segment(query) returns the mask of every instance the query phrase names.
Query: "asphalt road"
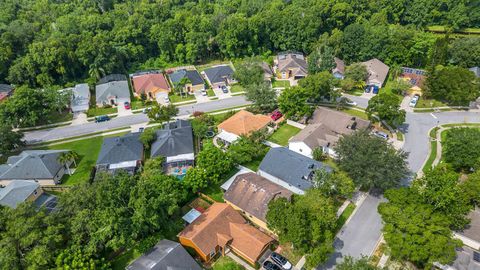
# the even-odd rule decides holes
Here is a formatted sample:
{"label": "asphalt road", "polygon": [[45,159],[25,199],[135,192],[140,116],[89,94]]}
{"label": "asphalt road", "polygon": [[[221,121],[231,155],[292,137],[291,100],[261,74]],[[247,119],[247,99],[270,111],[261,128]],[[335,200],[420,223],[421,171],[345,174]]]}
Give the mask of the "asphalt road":
{"label": "asphalt road", "polygon": [[[37,143],[84,135],[90,134],[133,125],[145,123],[149,121],[148,117],[141,113],[136,114],[113,118],[109,121],[98,123],[90,122],[85,124],[64,126],[55,128],[26,132],[24,134],[24,138],[27,143]],[[200,111],[207,112],[230,108],[245,105],[251,103],[246,100],[244,96],[234,96],[234,97],[203,103],[179,106],[179,112],[178,116],[190,115],[194,111]]]}
{"label": "asphalt road", "polygon": [[385,201],[381,196],[369,194],[346,225],[342,229],[338,234],[334,242],[335,251],[327,262],[317,269],[326,270],[335,269],[335,265],[343,261],[344,257],[349,256],[356,258],[360,258],[363,256],[370,256],[379,240],[381,235],[382,221],[380,216],[377,211],[377,208],[380,202]]}

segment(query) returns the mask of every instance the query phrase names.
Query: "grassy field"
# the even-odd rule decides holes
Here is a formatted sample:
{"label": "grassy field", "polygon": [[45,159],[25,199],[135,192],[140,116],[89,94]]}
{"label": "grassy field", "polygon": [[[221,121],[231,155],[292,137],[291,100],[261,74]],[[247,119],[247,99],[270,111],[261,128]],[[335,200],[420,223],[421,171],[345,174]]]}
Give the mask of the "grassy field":
{"label": "grassy field", "polygon": [[169,95],[170,102],[173,103],[189,101],[193,101],[196,100],[194,95],[184,95],[182,98],[180,95],[174,94],[170,94],[172,95]]}
{"label": "grassy field", "polygon": [[103,140],[102,136],[92,138],[60,144],[55,145],[51,146],[42,147],[41,149],[45,149],[58,150],[65,149],[75,151],[79,156],[79,160],[77,160],[77,167],[73,175],[69,176],[69,175],[64,176],[62,185],[72,185],[88,181],[92,167],[95,165]]}
{"label": "grassy field", "polygon": [[338,219],[337,220],[337,231],[338,231],[342,228],[346,221],[350,216],[353,212],[356,207],[355,204],[350,203],[345,209]]}
{"label": "grassy field", "polygon": [[232,259],[230,257],[224,256],[222,257],[220,257],[212,266],[212,270],[241,270],[245,269],[243,266],[237,263]]}
{"label": "grassy field", "polygon": [[90,108],[87,112],[87,116],[90,117],[102,115],[117,113],[117,108]]}
{"label": "grassy field", "polygon": [[281,87],[285,88],[290,87],[290,81],[288,80],[278,80],[272,79],[272,87],[274,88]]}
{"label": "grassy field", "polygon": [[288,144],[288,140],[295,135],[301,131],[302,130],[298,128],[287,124],[284,124],[273,133],[268,139],[269,141],[285,146]]}
{"label": "grassy field", "polygon": [[448,105],[440,101],[439,101],[432,99],[425,99],[421,97],[418,102],[415,108],[426,108],[443,107],[448,106]]}
{"label": "grassy field", "polygon": [[208,98],[209,97],[214,97],[215,95],[214,91],[212,90],[214,89],[209,88],[207,91]]}
{"label": "grassy field", "polygon": [[71,121],[73,118],[73,114],[69,112],[54,112],[49,116],[47,121],[44,122],[46,123],[39,123],[39,125],[46,124],[60,123],[62,122]]}
{"label": "grassy field", "polygon": [[238,84],[235,84],[231,86],[230,91],[232,93],[244,92],[246,90],[243,88],[244,87]]}
{"label": "grassy field", "polygon": [[[454,33],[469,34],[480,34],[480,28],[466,28],[455,31],[453,31]],[[444,26],[434,25],[435,26],[431,26],[427,27],[427,30],[432,32],[439,33],[444,33],[446,32],[446,28]]]}
{"label": "grassy field", "polygon": [[354,116],[358,117],[365,120],[368,120],[368,116],[365,112],[356,110],[352,108],[346,108],[348,109],[341,110],[341,111],[351,115]]}

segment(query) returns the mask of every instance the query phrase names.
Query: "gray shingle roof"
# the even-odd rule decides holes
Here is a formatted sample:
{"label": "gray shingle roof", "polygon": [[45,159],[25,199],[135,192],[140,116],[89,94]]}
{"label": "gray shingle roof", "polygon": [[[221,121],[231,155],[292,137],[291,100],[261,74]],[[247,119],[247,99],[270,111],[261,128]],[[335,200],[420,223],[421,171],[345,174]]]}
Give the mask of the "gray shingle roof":
{"label": "gray shingle roof", "polygon": [[101,148],[100,152],[97,159],[97,165],[114,164],[126,161],[141,160],[143,159],[143,144],[139,141],[140,133],[130,133],[123,136],[119,137],[104,138]]}
{"label": "gray shingle roof", "polygon": [[218,66],[207,69],[204,71],[208,79],[212,84],[222,82],[226,81],[225,80],[225,78],[232,78],[234,72],[230,66],[228,65],[222,65]]}
{"label": "gray shingle roof", "polygon": [[160,241],[157,245],[130,264],[126,269],[129,270],[174,270],[178,269],[191,270],[200,270],[202,269],[198,264],[179,243],[164,239]]}
{"label": "gray shingle roof", "polygon": [[262,161],[259,167],[260,170],[280,179],[289,184],[305,191],[311,187],[313,184],[307,179],[315,169],[324,168],[328,171],[333,171],[330,167],[324,164],[290,150],[284,147],[277,147],[275,148],[271,148]]}
{"label": "gray shingle roof", "polygon": [[0,171],[0,179],[22,179],[26,180],[35,179],[52,179],[64,165],[59,163],[57,159],[60,154],[68,150],[27,150],[29,151],[24,151],[18,156],[12,156],[8,158],[7,163],[8,167],[3,165]]}
{"label": "gray shingle roof", "polygon": [[13,91],[13,86],[6,84],[0,84],[0,92],[4,92],[9,93],[12,91]]}
{"label": "gray shingle roof", "polygon": [[125,81],[127,80],[127,76],[123,74],[110,74],[100,79],[97,83],[97,85],[106,83],[114,81]]}
{"label": "gray shingle roof", "polygon": [[169,75],[170,79],[174,85],[179,82],[180,82],[180,80],[184,78],[188,78],[191,82],[192,85],[197,85],[204,84],[204,80],[203,79],[200,75],[197,70],[191,70],[181,69],[176,71]]}
{"label": "gray shingle roof", "polygon": [[7,206],[12,208],[16,208],[19,204],[25,202],[28,197],[39,187],[39,184],[34,181],[13,181],[4,188],[0,188],[0,205]]}
{"label": "gray shingle roof", "polygon": [[73,112],[81,111],[85,111],[88,110],[89,106],[90,96],[90,92],[88,84],[84,83],[86,84],[79,84],[75,86],[72,90],[73,95],[72,96],[71,104],[71,108]]}
{"label": "gray shingle roof", "polygon": [[113,81],[106,83],[102,84],[98,84],[96,87],[96,100],[97,104],[105,102],[108,102],[107,99],[110,96],[116,96],[118,100],[119,99],[125,99],[130,100],[130,93],[128,85],[128,83],[125,79],[124,81]]}
{"label": "gray shingle roof", "polygon": [[151,156],[154,157],[158,156],[169,157],[184,154],[194,153],[193,141],[193,137],[192,128],[190,122],[183,120],[178,120],[174,123],[172,123],[163,129],[156,131],[157,137],[156,141],[152,144],[151,151]]}

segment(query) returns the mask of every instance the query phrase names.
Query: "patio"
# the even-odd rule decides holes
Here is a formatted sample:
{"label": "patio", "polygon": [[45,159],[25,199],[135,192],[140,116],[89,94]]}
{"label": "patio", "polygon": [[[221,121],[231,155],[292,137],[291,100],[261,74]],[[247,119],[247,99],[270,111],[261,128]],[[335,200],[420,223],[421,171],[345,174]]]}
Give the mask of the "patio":
{"label": "patio", "polygon": [[165,170],[167,175],[172,175],[176,177],[181,180],[186,174],[189,168],[193,167],[193,161],[189,160],[187,161],[183,161],[167,163],[165,166]]}

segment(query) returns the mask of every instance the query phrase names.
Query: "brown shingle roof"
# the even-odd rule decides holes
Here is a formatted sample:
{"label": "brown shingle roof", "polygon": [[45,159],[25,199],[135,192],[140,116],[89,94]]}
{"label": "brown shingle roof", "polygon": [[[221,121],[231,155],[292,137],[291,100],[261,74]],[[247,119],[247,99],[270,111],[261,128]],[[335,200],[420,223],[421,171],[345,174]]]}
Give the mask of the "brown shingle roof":
{"label": "brown shingle roof", "polygon": [[292,194],[290,191],[276,184],[261,176],[254,173],[246,173],[238,175],[224,195],[224,199],[228,201],[248,213],[263,221],[266,221],[265,217],[268,209],[268,203],[273,199],[277,197],[283,197],[290,198]]}
{"label": "brown shingle roof", "polygon": [[281,72],[285,72],[292,71],[292,76],[306,76],[308,73],[308,65],[303,55],[298,53],[289,53],[287,54],[281,54],[277,55],[278,70]]}
{"label": "brown shingle roof", "polygon": [[204,254],[208,254],[218,246],[223,246],[230,241],[230,246],[240,252],[252,261],[256,261],[266,246],[274,240],[252,226],[247,224],[246,220],[236,211],[232,207],[225,203],[214,203],[198,218],[184,229],[178,236],[189,240],[195,244]]}
{"label": "brown shingle roof", "polygon": [[368,72],[368,76],[367,83],[368,84],[380,83],[382,86],[387,76],[389,71],[389,67],[377,58],[375,58],[368,61],[361,63],[365,65]]}
{"label": "brown shingle roof", "polygon": [[258,114],[256,115],[244,110],[241,110],[234,115],[218,125],[218,128],[237,135],[248,135],[253,132],[261,129],[265,127],[272,121],[270,117],[264,115]]}
{"label": "brown shingle roof", "polygon": [[370,126],[370,121],[365,120],[337,111],[322,107],[318,107],[315,111],[310,122],[310,124],[296,135],[289,140],[292,142],[299,141],[303,142],[313,149],[319,146],[333,147],[342,135],[353,133],[355,130],[367,128]]}

